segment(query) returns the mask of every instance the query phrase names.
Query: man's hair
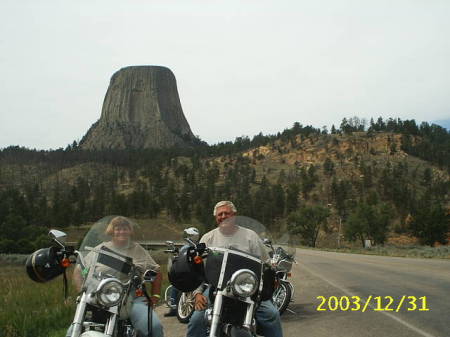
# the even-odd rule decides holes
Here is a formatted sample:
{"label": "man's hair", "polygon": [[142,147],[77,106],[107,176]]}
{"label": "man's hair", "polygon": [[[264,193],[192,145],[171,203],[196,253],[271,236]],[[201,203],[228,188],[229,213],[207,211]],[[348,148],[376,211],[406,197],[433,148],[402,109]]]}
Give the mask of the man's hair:
{"label": "man's hair", "polygon": [[237,210],[234,204],[230,201],[220,201],[214,206],[213,215],[216,216],[217,214],[217,209],[220,207],[226,206],[230,207],[233,212],[236,213],[237,211]]}
{"label": "man's hair", "polygon": [[133,226],[131,222],[126,218],[121,216],[117,216],[112,219],[108,225],[105,231],[105,234],[110,235],[112,235],[114,231],[114,227],[119,226],[124,226],[124,225],[128,226],[131,232],[133,233]]}

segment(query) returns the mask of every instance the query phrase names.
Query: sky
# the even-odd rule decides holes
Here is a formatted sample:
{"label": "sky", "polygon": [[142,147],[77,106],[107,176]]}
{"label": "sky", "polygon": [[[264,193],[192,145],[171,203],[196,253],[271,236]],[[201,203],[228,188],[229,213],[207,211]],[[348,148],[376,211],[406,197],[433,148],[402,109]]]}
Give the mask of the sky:
{"label": "sky", "polygon": [[134,0],[52,0],[0,0],[0,148],[16,145],[39,149],[56,149],[80,140],[92,124],[100,118],[102,104],[111,76],[122,67],[133,65],[157,65],[169,67],[175,75],[182,107],[193,133],[210,144],[232,140],[239,136],[276,133],[292,126],[294,122],[317,127],[339,125],[343,117],[376,118],[380,116],[431,122],[450,119],[450,0],[438,0],[354,0],[309,0]]}

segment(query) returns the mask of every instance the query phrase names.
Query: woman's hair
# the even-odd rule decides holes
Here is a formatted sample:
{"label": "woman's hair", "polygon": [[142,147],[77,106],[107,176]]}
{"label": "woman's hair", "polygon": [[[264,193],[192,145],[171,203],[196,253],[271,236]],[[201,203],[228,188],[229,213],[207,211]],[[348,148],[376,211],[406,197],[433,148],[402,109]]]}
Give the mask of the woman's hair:
{"label": "woman's hair", "polygon": [[118,226],[124,226],[124,225],[128,226],[131,232],[132,235],[133,233],[133,226],[131,222],[126,218],[122,216],[117,216],[113,218],[108,225],[105,231],[105,234],[112,236],[113,234],[114,228]]}
{"label": "woman's hair", "polygon": [[231,210],[235,213],[237,213],[237,210],[234,204],[230,201],[219,201],[215,206],[213,211],[213,215],[216,216],[217,212],[217,209],[220,207],[226,206],[230,207]]}

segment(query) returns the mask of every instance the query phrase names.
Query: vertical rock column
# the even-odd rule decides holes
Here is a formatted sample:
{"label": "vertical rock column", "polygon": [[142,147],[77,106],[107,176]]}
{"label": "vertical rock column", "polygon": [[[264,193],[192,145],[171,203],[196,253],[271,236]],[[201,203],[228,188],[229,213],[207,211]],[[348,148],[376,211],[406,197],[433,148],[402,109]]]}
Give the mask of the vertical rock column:
{"label": "vertical rock column", "polygon": [[100,118],[88,131],[80,143],[81,147],[85,149],[114,149],[137,148],[165,148],[173,146],[189,146],[189,140],[194,138],[193,134],[182,110],[176,84],[175,76],[168,68],[157,66],[132,66],[121,69],[112,76],[104,101]]}

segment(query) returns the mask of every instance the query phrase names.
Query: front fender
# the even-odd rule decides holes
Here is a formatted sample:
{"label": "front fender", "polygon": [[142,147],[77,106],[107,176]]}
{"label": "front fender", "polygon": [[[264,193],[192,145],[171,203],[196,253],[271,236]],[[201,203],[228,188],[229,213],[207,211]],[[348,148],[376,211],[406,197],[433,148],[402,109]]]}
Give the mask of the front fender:
{"label": "front fender", "polygon": [[232,326],[230,330],[230,337],[252,337],[254,336],[249,330],[245,329],[245,328]]}

